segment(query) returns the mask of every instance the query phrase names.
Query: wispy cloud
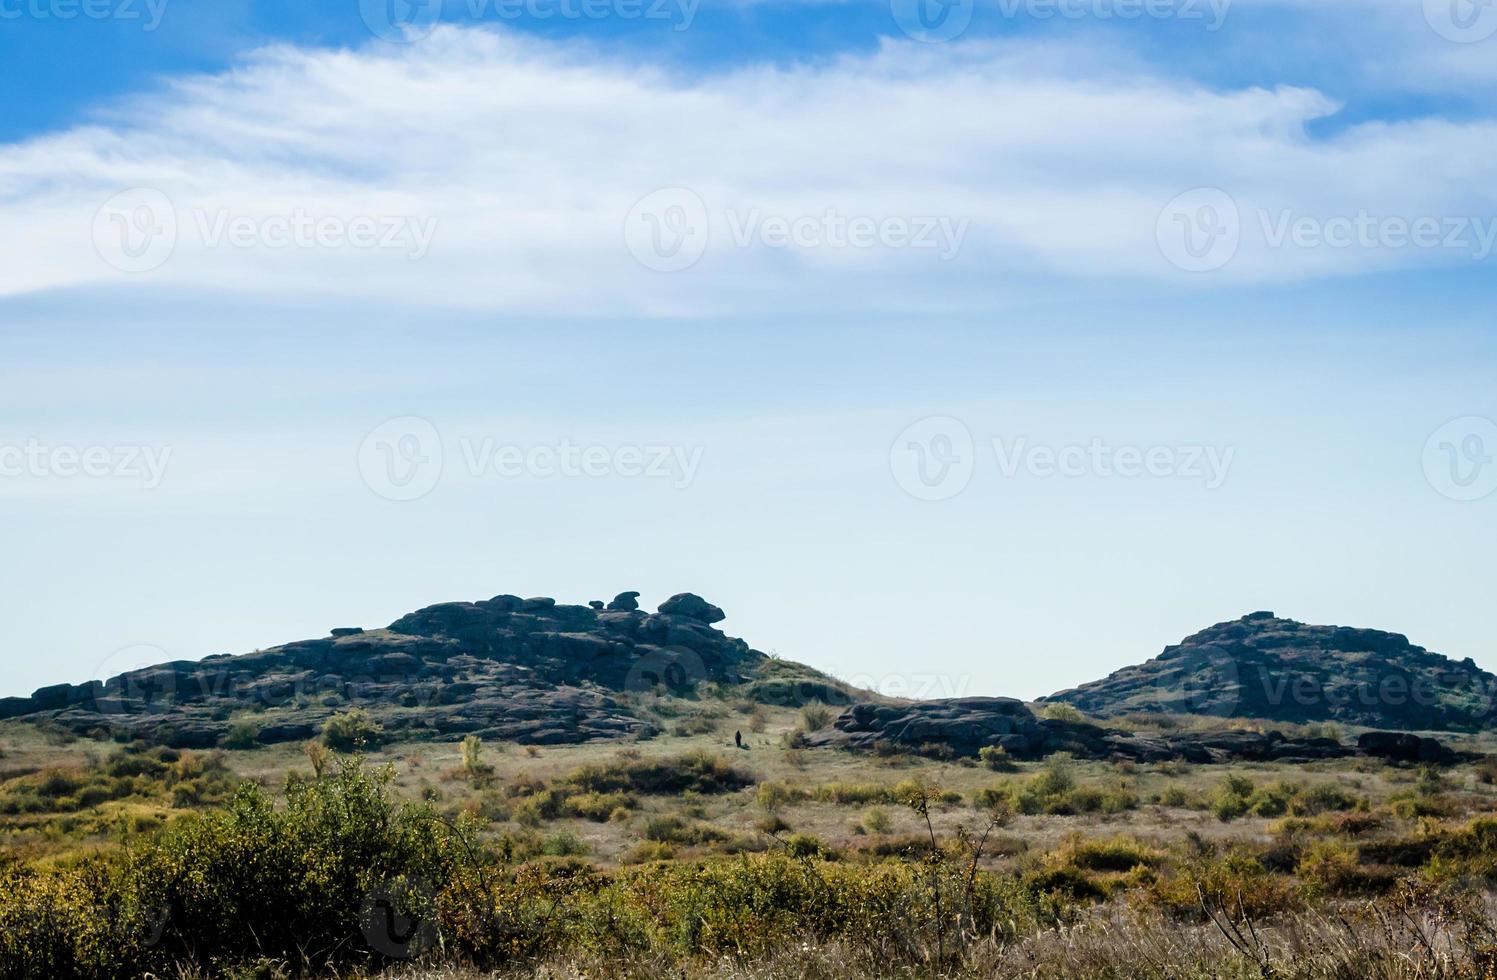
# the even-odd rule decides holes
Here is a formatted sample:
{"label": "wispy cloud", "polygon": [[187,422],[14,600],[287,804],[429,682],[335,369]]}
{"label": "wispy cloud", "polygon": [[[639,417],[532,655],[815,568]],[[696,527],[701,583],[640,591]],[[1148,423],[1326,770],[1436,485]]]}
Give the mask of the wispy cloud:
{"label": "wispy cloud", "polygon": [[[1194,286],[1350,274],[1417,264],[1480,261],[1480,219],[1497,217],[1497,124],[1433,119],[1353,126],[1324,141],[1306,136],[1305,125],[1338,112],[1335,101],[1309,88],[1217,90],[1167,79],[1104,51],[1032,41],[886,46],[876,54],[794,69],[763,67],[686,78],[625,61],[582,60],[568,45],[496,30],[442,27],[421,44],[332,51],[280,47],[259,51],[232,73],[184,79],[126,107],[114,121],[0,149],[0,294],[105,286],[355,297],[511,311],[668,313],[801,307],[929,308],[935,303],[980,307],[1032,280],[1155,280]],[[1396,224],[1413,220],[1470,221],[1471,249],[1401,243]],[[1231,254],[1196,262],[1204,237],[1182,255],[1170,236],[1219,232],[1235,221]],[[1225,191],[1235,217],[1188,196],[1175,214],[1169,203],[1200,186]],[[1341,246],[1343,219],[1375,230]]]}

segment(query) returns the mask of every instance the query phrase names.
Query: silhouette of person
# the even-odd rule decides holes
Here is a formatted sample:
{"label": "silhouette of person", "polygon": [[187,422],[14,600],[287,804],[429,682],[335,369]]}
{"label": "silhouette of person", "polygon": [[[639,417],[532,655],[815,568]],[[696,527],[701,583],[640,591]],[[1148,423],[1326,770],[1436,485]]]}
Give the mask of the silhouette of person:
{"label": "silhouette of person", "polygon": [[741,730],[735,732],[735,745],[741,749],[743,745],[743,742]]}

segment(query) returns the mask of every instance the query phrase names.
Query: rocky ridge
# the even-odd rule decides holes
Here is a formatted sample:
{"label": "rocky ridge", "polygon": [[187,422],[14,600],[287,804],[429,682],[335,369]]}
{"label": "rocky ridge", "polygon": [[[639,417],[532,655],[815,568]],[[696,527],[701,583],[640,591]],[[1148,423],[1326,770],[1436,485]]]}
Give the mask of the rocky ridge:
{"label": "rocky ridge", "polygon": [[[680,694],[707,680],[723,685],[763,685],[770,694],[787,684],[784,666],[713,627],[725,617],[721,609],[690,593],[672,596],[652,614],[638,609],[638,593],[627,591],[606,604],[563,605],[552,599],[500,595],[484,601],[443,603],[415,611],[380,629],[338,628],[323,638],[299,641],[249,654],[161,664],[103,680],[45,687],[28,698],[0,699],[0,718],[24,717],[77,733],[109,733],[191,748],[221,744],[235,720],[249,718],[263,743],[311,738],[331,714],[353,707],[365,708],[392,736],[476,734],[492,738],[547,745],[654,733],[653,724],[634,710],[628,695],[666,689]],[[794,665],[793,680],[835,700],[836,687],[816,672]]]}
{"label": "rocky ridge", "polygon": [[1193,763],[1219,763],[1240,760],[1302,762],[1365,754],[1399,761],[1441,763],[1454,762],[1458,754],[1435,739],[1394,732],[1365,732],[1354,744],[1331,738],[1294,738],[1275,731],[1262,732],[1241,730],[1189,731],[1159,735],[1138,733],[1081,722],[1039,718],[1021,701],[1005,698],[972,697],[901,705],[861,702],[848,707],[829,728],[809,735],[809,745],[871,751],[889,747],[918,753],[947,752],[966,757],[977,756],[983,748],[998,747],[1017,760],[1039,759],[1061,751],[1086,759],[1120,759],[1150,763],[1177,760]]}
{"label": "rocky ridge", "polygon": [[1234,621],[1217,624],[1164,649],[1157,657],[1045,699],[1071,704],[1089,716],[1103,718],[1146,712],[1249,718],[1298,723],[1330,721],[1357,726],[1423,731],[1491,729],[1497,726],[1497,676],[1480,668],[1470,659],[1456,661],[1412,644],[1404,635],[1369,629],[1308,625],[1260,611]]}

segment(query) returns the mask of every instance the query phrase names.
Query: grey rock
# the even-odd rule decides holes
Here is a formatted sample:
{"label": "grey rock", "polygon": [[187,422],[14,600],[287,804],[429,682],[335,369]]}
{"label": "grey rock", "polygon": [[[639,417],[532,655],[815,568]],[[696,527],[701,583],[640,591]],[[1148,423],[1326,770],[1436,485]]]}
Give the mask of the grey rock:
{"label": "grey rock", "polygon": [[676,594],[661,604],[658,611],[666,616],[682,616],[709,624],[717,623],[726,618],[726,614],[720,609],[699,596],[691,593]]}

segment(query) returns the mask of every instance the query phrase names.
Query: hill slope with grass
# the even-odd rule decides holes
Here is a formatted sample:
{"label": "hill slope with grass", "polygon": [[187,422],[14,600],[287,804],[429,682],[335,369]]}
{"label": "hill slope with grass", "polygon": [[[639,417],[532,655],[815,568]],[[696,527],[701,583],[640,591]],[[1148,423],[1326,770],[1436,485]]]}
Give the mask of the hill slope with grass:
{"label": "hill slope with grass", "polygon": [[1052,695],[1047,701],[1068,703],[1090,716],[1104,718],[1143,713],[1263,719],[1290,723],[1333,722],[1367,727],[1420,731],[1471,731],[1497,728],[1497,715],[1493,709],[1497,678],[1468,659],[1457,661],[1417,646],[1400,634],[1348,627],[1308,625],[1262,611],[1197,632],[1143,664],[1126,667],[1102,679]]}
{"label": "hill slope with grass", "polygon": [[627,591],[606,604],[560,605],[553,599],[501,595],[484,601],[437,604],[403,616],[382,630],[336,629],[327,637],[294,642],[249,654],[161,664],[102,680],[42,688],[29,697],[0,700],[0,718],[23,718],[76,734],[103,734],[189,748],[248,742],[264,744],[306,739],[321,733],[330,720],[360,728],[352,736],[427,737],[471,734],[531,744],[557,744],[653,733],[654,722],[638,708],[657,693],[692,693],[703,687],[762,703],[794,705],[815,699],[840,704],[849,700],[841,685],[809,667],[771,658],[714,627],[726,617],[721,609],[688,592],[671,597],[652,614],[639,609],[637,593]]}

